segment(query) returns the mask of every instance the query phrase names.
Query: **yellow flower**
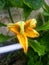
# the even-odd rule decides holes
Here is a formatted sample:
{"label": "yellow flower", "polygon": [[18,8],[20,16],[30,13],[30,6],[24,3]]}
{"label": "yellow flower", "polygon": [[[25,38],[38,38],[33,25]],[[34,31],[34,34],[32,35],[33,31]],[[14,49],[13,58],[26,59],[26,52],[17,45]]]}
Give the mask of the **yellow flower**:
{"label": "yellow flower", "polygon": [[39,33],[35,30],[33,29],[36,27],[36,23],[37,23],[35,19],[31,19],[29,20],[25,21],[27,22],[20,21],[16,23],[14,23],[8,24],[8,26],[9,30],[10,30],[15,33],[19,41],[22,46],[22,49],[23,47],[25,54],[27,52],[28,48],[28,41],[27,37],[34,38],[39,36]]}

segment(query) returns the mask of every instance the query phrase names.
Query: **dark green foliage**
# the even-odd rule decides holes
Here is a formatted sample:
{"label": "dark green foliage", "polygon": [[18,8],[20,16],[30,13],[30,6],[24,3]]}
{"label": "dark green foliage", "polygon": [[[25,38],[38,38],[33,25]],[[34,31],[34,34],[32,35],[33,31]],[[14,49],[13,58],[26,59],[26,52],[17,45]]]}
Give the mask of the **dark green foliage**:
{"label": "dark green foliage", "polygon": [[49,51],[49,31],[45,31],[39,39],[38,39],[40,43],[44,45],[46,47],[46,51]]}
{"label": "dark green foliage", "polygon": [[5,4],[4,0],[0,0],[0,9],[4,8]]}

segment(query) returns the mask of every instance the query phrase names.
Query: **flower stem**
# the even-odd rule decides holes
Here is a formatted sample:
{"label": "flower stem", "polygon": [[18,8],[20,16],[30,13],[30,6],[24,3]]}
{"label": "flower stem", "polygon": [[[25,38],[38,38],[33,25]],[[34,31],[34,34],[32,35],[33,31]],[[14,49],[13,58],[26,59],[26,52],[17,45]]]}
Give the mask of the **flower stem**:
{"label": "flower stem", "polygon": [[10,10],[10,8],[6,9],[8,10],[8,13],[12,23],[14,23]]}

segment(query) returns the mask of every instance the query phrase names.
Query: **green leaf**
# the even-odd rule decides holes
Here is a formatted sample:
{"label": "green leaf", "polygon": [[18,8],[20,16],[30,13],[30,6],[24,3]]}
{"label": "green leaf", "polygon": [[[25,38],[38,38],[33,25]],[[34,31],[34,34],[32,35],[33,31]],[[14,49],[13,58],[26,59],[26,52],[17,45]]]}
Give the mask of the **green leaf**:
{"label": "green leaf", "polygon": [[45,0],[43,5],[44,6],[42,6],[44,11],[48,13],[49,13],[49,7],[46,3]]}
{"label": "green leaf", "polygon": [[24,3],[29,7],[35,10],[40,8],[42,5],[44,0],[24,0]]}
{"label": "green leaf", "polygon": [[0,22],[0,27],[5,26],[7,25]]}
{"label": "green leaf", "polygon": [[37,30],[40,31],[45,30],[49,30],[49,21],[47,22],[43,25],[38,27]]}
{"label": "green leaf", "polygon": [[25,5],[24,6],[23,8],[24,14],[25,21],[27,18],[30,14],[32,10],[32,9]]}
{"label": "green leaf", "polygon": [[42,14],[45,16],[49,16],[49,13],[48,13],[44,11]]}
{"label": "green leaf", "polygon": [[3,9],[5,4],[4,0],[0,0],[0,9]]}
{"label": "green leaf", "polygon": [[10,0],[11,4],[15,7],[19,7],[20,9],[23,5],[23,0]]}
{"label": "green leaf", "polygon": [[29,45],[33,48],[35,52],[37,52],[39,56],[46,54],[45,53],[45,46],[41,45],[40,42],[36,41],[38,40],[33,40],[29,39]]}
{"label": "green leaf", "polygon": [[0,42],[2,42],[6,41],[12,37],[13,36],[11,36],[0,34]]}

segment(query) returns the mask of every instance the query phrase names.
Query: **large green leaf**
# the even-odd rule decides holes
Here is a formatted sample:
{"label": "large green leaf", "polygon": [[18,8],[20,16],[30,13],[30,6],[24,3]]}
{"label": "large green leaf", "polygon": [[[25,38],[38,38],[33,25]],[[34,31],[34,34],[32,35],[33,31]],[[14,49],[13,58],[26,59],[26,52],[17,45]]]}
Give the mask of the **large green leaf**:
{"label": "large green leaf", "polygon": [[32,9],[27,6],[24,4],[23,11],[24,11],[24,15],[25,21],[27,18],[30,14],[32,10]]}
{"label": "large green leaf", "polygon": [[7,25],[0,22],[0,27],[5,26]]}
{"label": "large green leaf", "polygon": [[11,0],[4,0],[5,4],[4,9],[9,9],[7,8],[13,7],[10,1]]}
{"label": "large green leaf", "polygon": [[29,7],[35,10],[40,8],[42,5],[44,0],[24,0],[24,3]]}
{"label": "large green leaf", "polygon": [[12,5],[10,1],[11,0],[0,0],[0,9],[5,9],[9,7],[12,7]]}
{"label": "large green leaf", "polygon": [[39,56],[46,54],[45,53],[45,46],[40,44],[41,43],[36,40],[33,40],[29,39],[29,45],[33,48],[35,52],[37,52]]}
{"label": "large green leaf", "polygon": [[40,31],[45,30],[49,30],[49,21],[47,22],[43,25],[38,27],[37,30]]}
{"label": "large green leaf", "polygon": [[19,8],[23,7],[23,0],[10,0],[11,4],[15,7],[21,7]]}
{"label": "large green leaf", "polygon": [[0,42],[2,42],[6,41],[11,38],[11,36],[0,34]]}

